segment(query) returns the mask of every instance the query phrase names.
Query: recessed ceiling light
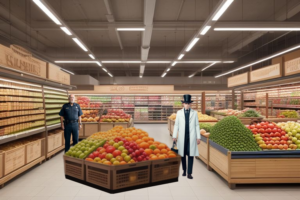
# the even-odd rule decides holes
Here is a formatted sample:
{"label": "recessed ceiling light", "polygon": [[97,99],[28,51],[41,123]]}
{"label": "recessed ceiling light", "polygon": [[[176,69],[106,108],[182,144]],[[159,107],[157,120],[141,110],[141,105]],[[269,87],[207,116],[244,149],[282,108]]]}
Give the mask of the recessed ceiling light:
{"label": "recessed ceiling light", "polygon": [[91,54],[89,54],[89,58],[90,56],[93,60],[94,59],[96,58]]}
{"label": "recessed ceiling light", "polygon": [[86,47],[76,38],[72,38],[78,45],[79,46],[85,51],[88,51]]}
{"label": "recessed ceiling light", "polygon": [[233,1],[234,0],[228,0],[221,6],[223,7],[219,8],[217,12],[212,19],[212,21],[217,21],[227,9],[231,4]]}
{"label": "recessed ceiling light", "polygon": [[205,26],[205,27],[201,32],[200,34],[203,35],[205,35],[207,32],[211,27],[212,26]]}
{"label": "recessed ceiling light", "polygon": [[59,27],[68,35],[72,35],[72,34],[69,30],[68,28],[64,27]]}
{"label": "recessed ceiling light", "polygon": [[191,43],[190,43],[186,49],[187,52],[189,52],[198,41],[200,38],[194,38]]}
{"label": "recessed ceiling light", "polygon": [[55,24],[60,25],[61,25],[61,23],[58,19],[40,0],[33,0],[33,1],[46,15],[53,21],[54,21]]}
{"label": "recessed ceiling light", "polygon": [[145,28],[117,28],[117,31],[145,31]]}
{"label": "recessed ceiling light", "polygon": [[180,57],[179,55],[178,60],[181,60],[184,56],[184,54],[180,54]]}

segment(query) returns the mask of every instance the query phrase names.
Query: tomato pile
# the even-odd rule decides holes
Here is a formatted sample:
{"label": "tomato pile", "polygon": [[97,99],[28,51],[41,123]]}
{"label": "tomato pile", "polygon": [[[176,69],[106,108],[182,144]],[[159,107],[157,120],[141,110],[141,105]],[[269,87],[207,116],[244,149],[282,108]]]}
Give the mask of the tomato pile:
{"label": "tomato pile", "polygon": [[286,150],[290,150],[294,149],[294,145],[293,147],[292,142],[289,138],[289,135],[283,130],[280,127],[273,123],[265,122],[255,124],[251,125],[246,125],[247,128],[251,130],[254,136],[254,137],[261,149],[275,149]]}

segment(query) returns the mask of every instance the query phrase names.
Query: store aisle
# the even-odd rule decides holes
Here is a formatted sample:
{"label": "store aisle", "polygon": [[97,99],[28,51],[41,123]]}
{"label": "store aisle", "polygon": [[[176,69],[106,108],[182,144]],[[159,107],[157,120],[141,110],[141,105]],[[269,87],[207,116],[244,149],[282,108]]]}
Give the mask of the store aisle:
{"label": "store aisle", "polygon": [[[183,199],[196,200],[280,200],[284,199],[293,200],[300,200],[300,185],[246,185],[238,186],[236,190],[231,190],[227,187],[227,183],[220,177],[216,173],[207,171],[206,166],[199,160],[194,161],[193,175],[195,179],[191,180],[181,176],[182,172],[180,172],[179,182],[175,183],[126,192],[113,195],[64,179],[64,170],[62,157],[63,153],[60,154],[39,166],[38,166],[9,183],[0,191],[0,200],[13,200],[17,199],[28,200],[102,200],[107,200],[111,199],[116,200],[179,200]],[[165,124],[151,125],[138,125],[134,125],[148,132],[150,136],[171,146],[172,141],[167,131],[167,127]]]}

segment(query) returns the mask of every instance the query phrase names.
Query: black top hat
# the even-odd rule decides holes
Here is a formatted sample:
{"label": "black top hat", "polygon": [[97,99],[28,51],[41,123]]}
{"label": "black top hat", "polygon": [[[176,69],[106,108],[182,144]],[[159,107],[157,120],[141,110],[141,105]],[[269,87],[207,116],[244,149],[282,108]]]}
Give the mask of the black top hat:
{"label": "black top hat", "polygon": [[181,102],[184,103],[191,103],[194,101],[191,101],[191,98],[192,96],[188,94],[184,94],[186,95],[183,95],[183,99],[185,99]]}

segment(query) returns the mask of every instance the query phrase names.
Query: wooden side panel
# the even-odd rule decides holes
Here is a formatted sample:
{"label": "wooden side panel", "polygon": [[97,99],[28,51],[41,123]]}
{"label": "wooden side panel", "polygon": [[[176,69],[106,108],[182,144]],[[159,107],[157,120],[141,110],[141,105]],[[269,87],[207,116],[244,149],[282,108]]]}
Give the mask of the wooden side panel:
{"label": "wooden side panel", "polygon": [[231,162],[231,178],[252,178],[256,176],[256,163],[255,159],[232,159]]}
{"label": "wooden side panel", "polygon": [[100,131],[103,132],[103,131],[107,131],[113,128],[113,123],[101,123],[99,124],[100,128]]}
{"label": "wooden side panel", "polygon": [[60,133],[55,134],[54,139],[54,149],[61,147],[63,144],[63,132],[58,132]]}
{"label": "wooden side panel", "polygon": [[287,177],[294,178],[300,178],[300,159],[294,158],[291,158],[287,159],[256,159],[256,177],[258,177],[263,178],[261,177],[270,178],[284,177],[287,178]]}
{"label": "wooden side panel", "polygon": [[84,136],[84,128],[85,124],[83,124],[81,129],[79,131],[79,137],[82,136]]}
{"label": "wooden side panel", "polygon": [[34,142],[33,142],[27,145],[26,146],[26,164],[27,164],[38,158],[42,156],[41,140],[39,140]]}
{"label": "wooden side panel", "polygon": [[202,141],[201,142],[198,146],[199,155],[206,159],[207,161],[207,157],[208,153],[207,155],[208,150],[207,143],[206,143]]}
{"label": "wooden side panel", "polygon": [[4,155],[5,159],[4,160],[5,164],[4,171],[4,175],[6,175],[19,168],[25,165],[25,145],[18,148],[5,152]]}
{"label": "wooden side panel", "polygon": [[99,124],[97,123],[92,123],[90,124],[86,123],[84,127],[84,132],[86,137],[87,135],[87,137],[97,132],[99,132]]}
{"label": "wooden side panel", "polygon": [[4,173],[4,155],[2,151],[0,151],[0,178],[3,177]]}
{"label": "wooden side panel", "polygon": [[128,128],[129,127],[129,123],[126,123],[117,122],[113,123],[115,128],[115,126],[122,126],[124,128]]}
{"label": "wooden side panel", "polygon": [[54,135],[50,135],[52,136],[48,136],[47,143],[48,141],[47,148],[48,146],[48,151],[46,152],[52,152],[50,151],[54,150],[54,138],[55,140]]}
{"label": "wooden side panel", "polygon": [[211,163],[215,166],[226,175],[228,175],[228,160],[227,155],[225,155],[220,152],[214,148],[210,146],[209,149],[210,152],[209,157],[209,163]]}

